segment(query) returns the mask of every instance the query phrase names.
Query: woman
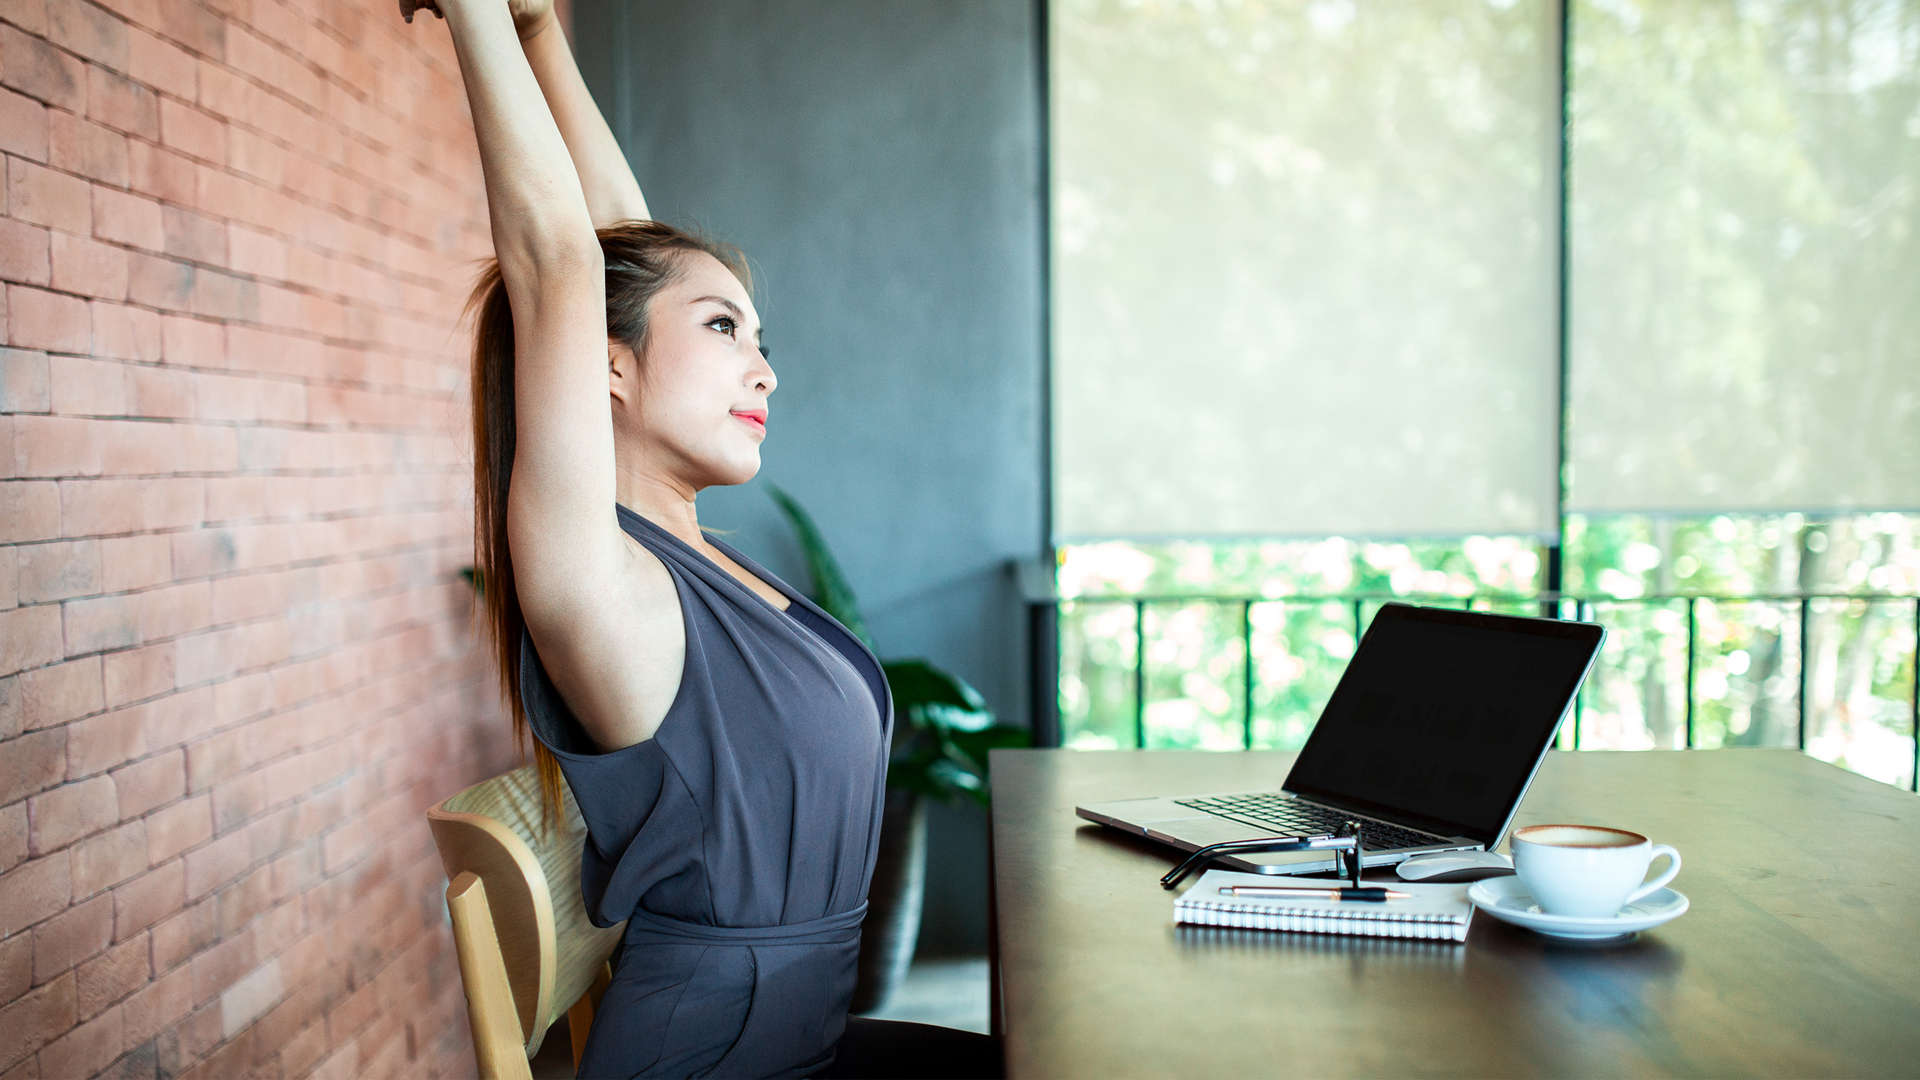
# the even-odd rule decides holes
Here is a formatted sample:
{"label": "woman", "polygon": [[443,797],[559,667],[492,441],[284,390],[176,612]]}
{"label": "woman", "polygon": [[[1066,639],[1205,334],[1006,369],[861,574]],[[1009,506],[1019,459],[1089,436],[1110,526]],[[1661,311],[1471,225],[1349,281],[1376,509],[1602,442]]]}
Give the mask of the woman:
{"label": "woman", "polygon": [[550,814],[564,773],[589,827],[581,874],[587,910],[598,925],[629,924],[581,1061],[582,1076],[998,1075],[998,1045],[984,1036],[846,1017],[881,816],[892,708],[880,666],[855,637],[780,581],[699,530],[694,497],[706,486],[743,483],[757,473],[775,378],[759,345],[760,326],[738,253],[652,222],[638,185],[582,81],[546,0],[400,0],[403,16],[425,7],[448,20],[475,120],[497,260],[475,291],[476,548],[517,733],[531,729]]}

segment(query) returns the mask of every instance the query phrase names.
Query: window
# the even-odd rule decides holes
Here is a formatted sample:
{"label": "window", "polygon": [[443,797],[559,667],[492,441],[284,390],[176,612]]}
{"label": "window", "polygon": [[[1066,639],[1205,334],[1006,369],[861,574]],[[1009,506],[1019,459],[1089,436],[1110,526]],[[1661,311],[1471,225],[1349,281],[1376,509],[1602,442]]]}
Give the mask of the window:
{"label": "window", "polygon": [[[1060,709],[1069,746],[1299,746],[1370,612],[1387,595],[1536,613],[1546,591],[1565,617],[1597,618],[1615,630],[1565,744],[1606,747],[1795,745],[1888,782],[1914,783],[1914,628],[1920,621],[1920,279],[1920,0],[1754,0],[1716,5],[1574,1],[1563,52],[1557,3],[1445,0],[1415,5],[1145,0],[1057,0],[1053,5],[1055,518],[1061,550]],[[1558,125],[1569,118],[1564,186]]]}

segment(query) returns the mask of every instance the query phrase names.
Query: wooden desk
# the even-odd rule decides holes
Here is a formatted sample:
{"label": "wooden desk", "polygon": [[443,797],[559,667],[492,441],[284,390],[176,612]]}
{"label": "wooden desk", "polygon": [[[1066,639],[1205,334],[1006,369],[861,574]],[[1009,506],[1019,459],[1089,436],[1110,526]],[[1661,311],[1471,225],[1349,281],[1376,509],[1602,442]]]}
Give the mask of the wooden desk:
{"label": "wooden desk", "polygon": [[1175,927],[1171,897],[1155,881],[1172,863],[1168,850],[1076,819],[1075,804],[1136,796],[1276,788],[1292,762],[1290,753],[994,751],[992,764],[996,1014],[1012,1077],[1495,1076],[1916,1076],[1920,1067],[1920,798],[1786,750],[1550,754],[1516,824],[1556,821],[1621,825],[1678,847],[1686,862],[1674,886],[1692,899],[1691,912],[1629,944],[1602,948],[1559,944],[1477,914],[1466,945]]}

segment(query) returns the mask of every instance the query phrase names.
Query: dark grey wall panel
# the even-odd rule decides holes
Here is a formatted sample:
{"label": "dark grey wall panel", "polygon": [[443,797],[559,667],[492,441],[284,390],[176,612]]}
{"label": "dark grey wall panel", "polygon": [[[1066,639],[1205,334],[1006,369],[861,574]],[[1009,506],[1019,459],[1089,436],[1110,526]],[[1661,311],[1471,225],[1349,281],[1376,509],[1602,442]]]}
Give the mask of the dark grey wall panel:
{"label": "dark grey wall panel", "polygon": [[[703,228],[746,249],[757,273],[756,295],[778,379],[760,481],[700,496],[700,520],[791,581],[805,582],[805,569],[762,484],[776,482],[810,508],[849,574],[884,657],[925,656],[972,681],[1008,721],[1027,722],[1025,625],[1007,563],[1045,550],[1045,343],[1043,94],[1038,0],[577,0],[574,35],[586,76],[628,153],[657,218]],[[984,847],[981,814],[936,814],[924,947],[951,950],[984,947]]]}

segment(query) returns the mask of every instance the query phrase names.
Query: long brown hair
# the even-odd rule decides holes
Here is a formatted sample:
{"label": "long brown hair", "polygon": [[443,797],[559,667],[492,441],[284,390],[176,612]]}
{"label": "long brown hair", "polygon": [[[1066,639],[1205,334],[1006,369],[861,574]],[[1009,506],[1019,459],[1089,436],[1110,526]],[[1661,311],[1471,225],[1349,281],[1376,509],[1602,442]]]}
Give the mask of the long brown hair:
{"label": "long brown hair", "polygon": [[[472,395],[474,450],[475,561],[502,691],[511,713],[516,746],[525,755],[530,728],[521,695],[519,657],[525,624],[517,597],[507,526],[508,495],[515,452],[514,327],[506,289],[497,262],[489,262],[481,273],[466,308],[476,316],[472,364]],[[715,257],[751,291],[751,274],[739,249],[658,222],[629,220],[596,230],[604,255],[608,339],[625,343],[644,364],[650,301],[682,272],[684,257],[699,252]],[[559,818],[562,778],[557,759],[537,740],[531,740],[542,792],[543,816],[549,825]]]}

